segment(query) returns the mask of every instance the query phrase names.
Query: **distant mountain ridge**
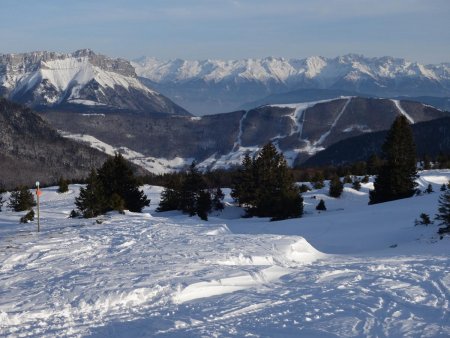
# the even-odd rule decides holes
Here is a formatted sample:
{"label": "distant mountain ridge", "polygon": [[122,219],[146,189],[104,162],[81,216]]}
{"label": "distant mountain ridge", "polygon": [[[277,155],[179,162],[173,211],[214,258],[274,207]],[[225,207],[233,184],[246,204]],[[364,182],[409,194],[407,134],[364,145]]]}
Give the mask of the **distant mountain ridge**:
{"label": "distant mountain ridge", "polygon": [[69,54],[44,51],[18,54],[0,54],[0,96],[29,106],[36,109],[52,109],[103,111],[119,110],[133,112],[190,115],[188,112],[157,92],[149,88],[141,83],[129,61],[122,59],[115,59],[96,54],[87,48]]}
{"label": "distant mountain ridge", "polygon": [[136,72],[147,84],[173,99],[194,113],[198,112],[202,114],[230,111],[239,107],[248,102],[258,100],[268,95],[301,89],[321,89],[340,90],[384,97],[405,96],[450,96],[450,62],[434,65],[425,65],[399,58],[389,57],[365,57],[354,53],[334,58],[315,56],[302,59],[290,59],[270,57],[261,59],[229,60],[183,60],[179,59],[166,61],[145,57],[133,61]]}
{"label": "distant mountain ridge", "polygon": [[97,143],[96,148],[122,148],[135,163],[139,163],[151,171],[163,172],[175,167],[179,168],[195,159],[201,168],[226,168],[240,164],[245,154],[255,155],[266,143],[271,142],[282,151],[290,165],[302,162],[317,152],[341,140],[366,133],[388,129],[397,115],[404,114],[412,124],[448,116],[450,114],[417,102],[355,97],[341,97],[336,99],[294,104],[282,104],[263,106],[250,110],[196,117],[176,116],[125,116],[118,114],[93,115],[83,116],[79,114],[62,114],[55,112],[42,113],[42,116],[52,123],[57,129],[66,131],[68,137]]}

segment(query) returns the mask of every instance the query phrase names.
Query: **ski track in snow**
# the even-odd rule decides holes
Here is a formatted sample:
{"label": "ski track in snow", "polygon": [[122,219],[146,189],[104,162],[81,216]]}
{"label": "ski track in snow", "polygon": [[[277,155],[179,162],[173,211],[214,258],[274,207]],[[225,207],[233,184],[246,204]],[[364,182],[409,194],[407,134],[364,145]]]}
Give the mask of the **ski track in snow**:
{"label": "ski track in snow", "polygon": [[[305,194],[305,218],[279,222],[269,222],[265,219],[225,219],[211,216],[208,223],[173,212],[158,214],[153,212],[162,188],[146,186],[145,190],[153,204],[141,214],[129,213],[122,215],[114,213],[98,217],[100,224],[93,219],[67,219],[80,186],[71,184],[69,193],[58,195],[55,188],[45,188],[41,199],[42,233],[36,234],[35,223],[18,226],[18,215],[7,210],[0,213],[0,336],[32,336],[103,337],[160,336],[164,337],[233,336],[279,337],[294,336],[321,337],[401,337],[444,337],[450,335],[450,257],[447,249],[450,241],[433,240],[430,236],[436,231],[436,227],[415,227],[404,213],[416,205],[426,212],[436,205],[437,193],[377,206],[367,206],[367,193],[372,183],[367,183],[359,193],[346,186],[343,199],[335,200],[326,196],[325,189]],[[384,239],[368,233],[365,247],[371,248],[370,243],[396,241],[400,247],[368,252],[361,250],[354,254],[325,254],[313,247],[307,237],[282,233],[290,229],[297,233],[303,232],[326,251],[343,241],[348,246],[359,248],[355,234],[365,224],[343,225],[355,221],[364,216],[371,226],[386,229],[393,227],[402,232],[400,236]],[[419,178],[421,188],[432,182],[435,191],[450,178],[450,171],[431,171]],[[328,210],[324,215],[313,212],[316,202],[313,196],[326,199]],[[399,226],[382,222],[391,212],[402,217]],[[396,251],[417,236],[424,239],[412,244],[411,251]],[[236,233],[237,229],[248,230],[254,234]],[[328,235],[337,243],[325,242]]]}
{"label": "ski track in snow", "polygon": [[402,108],[399,100],[395,100],[391,99],[391,100],[395,105],[398,111],[407,118],[410,123],[413,124],[415,123],[412,117]]}
{"label": "ski track in snow", "polygon": [[329,135],[334,127],[336,126],[337,122],[338,122],[345,111],[352,98],[351,97],[347,99],[347,102],[346,102],[336,118],[331,125],[329,130],[318,139],[314,144],[315,147],[323,144],[323,143]]}

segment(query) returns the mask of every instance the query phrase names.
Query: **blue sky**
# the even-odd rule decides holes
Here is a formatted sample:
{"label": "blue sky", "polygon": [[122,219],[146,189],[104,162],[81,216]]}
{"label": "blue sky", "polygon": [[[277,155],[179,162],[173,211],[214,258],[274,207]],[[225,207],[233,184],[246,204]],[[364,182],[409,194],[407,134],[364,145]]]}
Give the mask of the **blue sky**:
{"label": "blue sky", "polygon": [[2,0],[0,6],[0,53],[7,53],[46,50],[69,52],[83,48],[90,48],[99,53],[130,59],[145,55],[166,59],[180,58],[191,59],[221,58],[232,59],[269,56],[302,57],[317,55],[332,57],[349,53],[356,53],[371,56],[391,55],[425,63],[450,62],[450,0],[444,0],[146,0],[20,0]]}

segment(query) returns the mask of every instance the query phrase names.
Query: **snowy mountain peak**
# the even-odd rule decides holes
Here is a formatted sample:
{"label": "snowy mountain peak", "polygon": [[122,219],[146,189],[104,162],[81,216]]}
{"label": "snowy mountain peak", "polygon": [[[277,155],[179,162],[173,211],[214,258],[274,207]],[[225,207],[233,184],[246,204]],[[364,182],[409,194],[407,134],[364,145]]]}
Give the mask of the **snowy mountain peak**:
{"label": "snowy mountain peak", "polygon": [[306,58],[288,59],[277,57],[269,57],[258,59],[226,60],[180,60],[164,61],[153,58],[141,58],[132,62],[138,76],[151,80],[152,87],[171,97],[177,98],[178,103],[197,113],[207,114],[230,111],[239,109],[248,103],[271,95],[303,89],[341,90],[381,97],[410,96],[450,96],[450,69],[448,64],[426,65],[391,56],[375,57],[367,57],[357,54],[347,54],[333,58],[311,56]]}
{"label": "snowy mountain peak", "polygon": [[0,55],[0,95],[33,107],[67,105],[87,106],[91,109],[97,107],[164,113],[178,113],[187,114],[184,110],[177,106],[161,95],[142,84],[137,77],[134,67],[127,60],[110,58],[106,56],[95,54],[91,49],[81,49],[69,54],[49,52],[45,51],[19,54],[12,54]]}

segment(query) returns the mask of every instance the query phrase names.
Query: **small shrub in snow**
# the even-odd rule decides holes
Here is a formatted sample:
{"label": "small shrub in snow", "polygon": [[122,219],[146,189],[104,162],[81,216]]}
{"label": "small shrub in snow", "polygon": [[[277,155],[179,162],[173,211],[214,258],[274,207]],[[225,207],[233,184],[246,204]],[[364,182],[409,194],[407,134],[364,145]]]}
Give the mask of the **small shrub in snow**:
{"label": "small shrub in snow", "polygon": [[447,190],[447,188],[446,184],[442,184],[441,188],[440,186],[440,191],[442,192]]}
{"label": "small shrub in snow", "polygon": [[72,210],[69,215],[69,218],[77,218],[82,216],[81,213],[75,210]]}
{"label": "small shrub in snow", "polygon": [[366,175],[362,178],[361,183],[366,183],[364,184],[369,183],[369,177],[370,176]]}
{"label": "small shrub in snow", "polygon": [[335,198],[339,198],[341,195],[342,194],[344,185],[343,184],[337,176],[334,176],[331,180],[330,182],[329,193],[330,196]]}
{"label": "small shrub in snow", "polygon": [[28,213],[20,218],[20,223],[28,223],[34,220],[34,218],[35,214],[33,210],[30,210]]}
{"label": "small shrub in snow", "polygon": [[425,189],[424,193],[428,193],[429,194],[433,192],[434,192],[431,184],[428,184],[427,189]]}
{"label": "small shrub in snow", "polygon": [[420,219],[415,221],[415,225],[429,225],[433,223],[431,220],[429,215],[424,213],[421,213],[420,215]]}
{"label": "small shrub in snow", "polygon": [[57,192],[59,193],[63,193],[68,192],[68,184],[67,180],[66,180],[62,177],[60,177],[58,185],[59,185]]}
{"label": "small shrub in snow", "polygon": [[316,207],[316,210],[321,211],[325,211],[327,210],[325,204],[324,200],[322,199],[321,199]]}
{"label": "small shrub in snow", "polygon": [[354,182],[353,180],[352,187],[353,189],[359,191],[361,188],[361,184],[356,178]]}
{"label": "small shrub in snow", "polygon": [[300,192],[303,193],[310,191],[311,189],[308,185],[304,184],[301,184],[299,187]]}
{"label": "small shrub in snow", "polygon": [[350,175],[346,175],[343,180],[343,183],[346,184],[351,184],[353,181]]}

